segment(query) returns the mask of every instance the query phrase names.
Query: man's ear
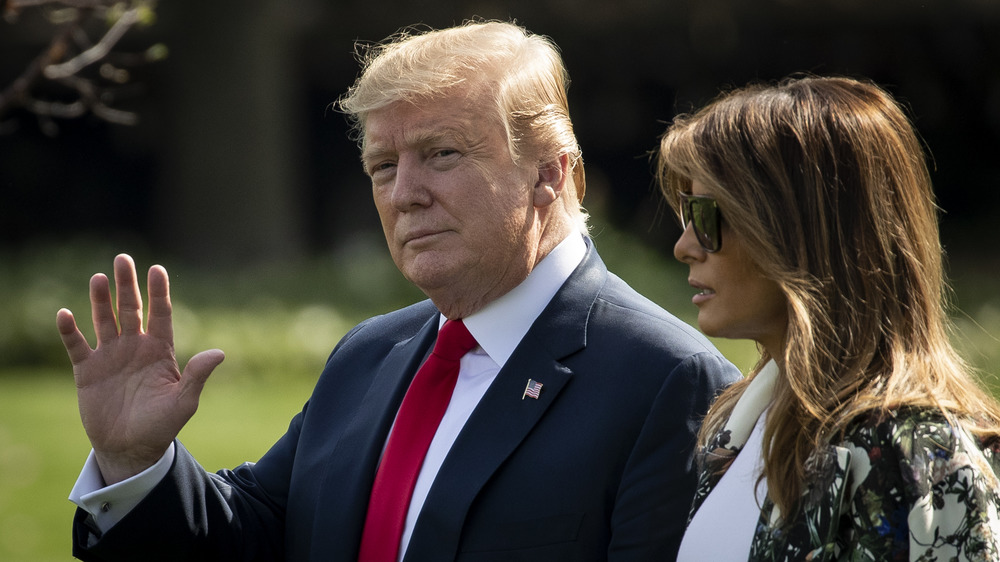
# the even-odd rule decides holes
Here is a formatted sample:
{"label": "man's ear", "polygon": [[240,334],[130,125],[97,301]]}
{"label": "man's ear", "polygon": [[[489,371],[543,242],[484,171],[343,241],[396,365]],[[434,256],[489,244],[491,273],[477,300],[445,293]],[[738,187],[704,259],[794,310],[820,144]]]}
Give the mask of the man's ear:
{"label": "man's ear", "polygon": [[563,154],[555,159],[547,162],[540,163],[538,167],[538,179],[534,187],[533,204],[536,208],[546,207],[558,199],[562,195],[569,177],[569,155]]}

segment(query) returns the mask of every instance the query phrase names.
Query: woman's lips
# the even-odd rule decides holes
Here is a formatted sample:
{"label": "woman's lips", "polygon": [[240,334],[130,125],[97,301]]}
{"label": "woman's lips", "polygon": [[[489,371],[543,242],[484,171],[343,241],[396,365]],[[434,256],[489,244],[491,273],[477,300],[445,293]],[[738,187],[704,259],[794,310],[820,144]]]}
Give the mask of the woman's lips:
{"label": "woman's lips", "polygon": [[689,279],[689,285],[700,291],[692,297],[693,304],[698,305],[710,300],[715,294],[714,290],[694,280]]}

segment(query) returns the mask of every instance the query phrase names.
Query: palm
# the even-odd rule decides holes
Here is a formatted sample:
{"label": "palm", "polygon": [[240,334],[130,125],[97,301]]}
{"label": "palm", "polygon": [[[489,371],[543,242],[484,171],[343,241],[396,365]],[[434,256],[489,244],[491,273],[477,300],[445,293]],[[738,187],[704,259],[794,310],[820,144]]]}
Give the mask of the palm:
{"label": "palm", "polygon": [[92,442],[101,445],[102,450],[124,452],[147,443],[159,445],[172,439],[169,433],[171,418],[180,417],[181,426],[193,412],[179,411],[184,405],[180,399],[180,372],[172,356],[170,342],[159,340],[146,334],[121,337],[116,341],[101,344],[88,359],[74,368],[83,423]]}
{"label": "palm", "polygon": [[149,276],[149,316],[146,331],[142,326],[142,305],[133,262],[125,255],[115,258],[115,275],[117,298],[117,316],[112,305],[108,280],[101,273],[92,277],[90,292],[97,346],[92,350],[78,328],[71,312],[61,309],[58,318],[58,326],[73,366],[82,421],[93,446],[106,481],[115,481],[135,474],[154,463],[163,453],[196,409],[205,380],[223,358],[221,351],[214,350],[195,355],[182,373],[174,355],[171,310],[166,270],[158,266],[151,268]]}

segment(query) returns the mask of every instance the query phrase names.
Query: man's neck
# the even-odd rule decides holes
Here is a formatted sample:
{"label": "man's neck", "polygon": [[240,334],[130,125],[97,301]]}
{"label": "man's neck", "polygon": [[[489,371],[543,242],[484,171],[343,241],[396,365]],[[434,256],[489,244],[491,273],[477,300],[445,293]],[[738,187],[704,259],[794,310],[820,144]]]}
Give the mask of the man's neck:
{"label": "man's neck", "polygon": [[529,276],[536,266],[552,252],[569,234],[574,234],[572,230],[563,228],[558,232],[544,232],[537,245],[529,249],[524,261],[517,267],[521,267],[522,271],[508,275],[501,279],[496,279],[497,283],[474,295],[460,295],[446,289],[427,294],[445,317],[451,319],[465,318],[477,312],[492,302],[506,294],[522,283]]}

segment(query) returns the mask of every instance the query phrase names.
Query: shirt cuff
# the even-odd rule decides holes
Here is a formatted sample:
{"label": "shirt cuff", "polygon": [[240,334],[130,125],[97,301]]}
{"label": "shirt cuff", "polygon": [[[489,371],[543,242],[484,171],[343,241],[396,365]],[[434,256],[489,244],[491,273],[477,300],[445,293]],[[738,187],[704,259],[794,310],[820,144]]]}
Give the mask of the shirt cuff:
{"label": "shirt cuff", "polygon": [[91,515],[97,528],[102,533],[106,532],[116,524],[147,496],[150,491],[166,476],[172,466],[175,454],[175,444],[171,443],[167,450],[157,463],[140,473],[116,484],[106,486],[92,450],[69,496],[69,500]]}

